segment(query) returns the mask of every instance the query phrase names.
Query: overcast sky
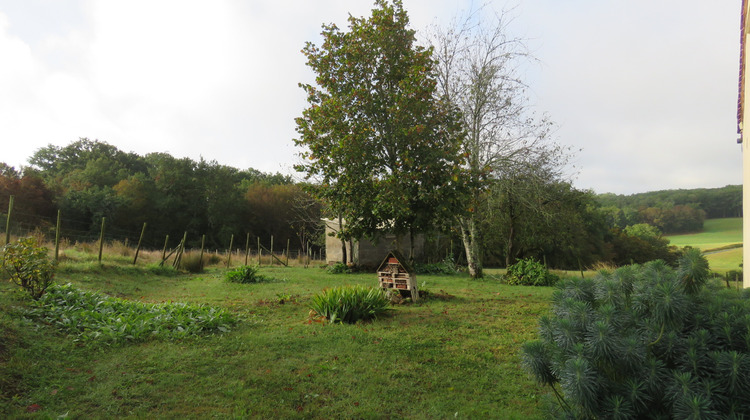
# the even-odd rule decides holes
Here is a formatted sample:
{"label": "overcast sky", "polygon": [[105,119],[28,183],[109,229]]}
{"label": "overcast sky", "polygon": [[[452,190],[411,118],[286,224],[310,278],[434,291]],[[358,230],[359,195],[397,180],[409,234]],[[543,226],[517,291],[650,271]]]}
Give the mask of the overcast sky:
{"label": "overcast sky", "polygon": [[[63,146],[82,137],[104,141],[124,151],[138,153],[167,152],[177,157],[203,158],[242,169],[250,167],[266,172],[291,173],[296,158],[294,120],[307,105],[298,83],[314,80],[300,51],[306,40],[319,44],[321,24],[334,22],[345,29],[347,15],[369,15],[371,1],[340,0],[166,1],[0,0],[0,161],[20,168],[37,149],[51,144]],[[555,134],[559,142],[576,149],[577,188],[626,194],[664,189],[714,187],[741,183],[741,151],[736,142],[736,111],[739,52],[740,0],[520,0],[511,3],[490,0],[489,7],[499,11],[515,4],[513,34],[524,38],[540,63],[529,67],[525,75],[536,112],[546,114],[560,126]],[[483,3],[453,0],[403,0],[414,30],[421,30],[432,24],[445,24],[454,16]]]}

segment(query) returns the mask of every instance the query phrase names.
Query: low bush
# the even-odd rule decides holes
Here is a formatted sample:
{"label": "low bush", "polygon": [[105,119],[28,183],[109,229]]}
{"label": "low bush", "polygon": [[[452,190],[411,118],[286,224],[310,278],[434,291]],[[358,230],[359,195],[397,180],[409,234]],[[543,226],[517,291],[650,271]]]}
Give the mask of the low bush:
{"label": "low bush", "polygon": [[553,297],[551,314],[540,318],[539,339],[523,346],[523,364],[539,383],[551,387],[559,403],[560,414],[566,418],[740,418],[750,412],[750,300],[741,293],[722,287],[719,282],[708,284],[708,263],[698,250],[688,250],[682,255],[677,270],[660,261],[623,267],[613,271],[603,271],[594,279],[569,279],[561,281]]}
{"label": "low bush", "polygon": [[2,266],[9,276],[11,281],[29,293],[34,299],[38,299],[44,294],[46,289],[52,284],[55,272],[55,264],[48,256],[48,249],[37,245],[37,240],[32,237],[18,239],[16,242],[6,244],[3,248],[2,253]]}
{"label": "low bush", "polygon": [[347,274],[352,272],[351,268],[346,264],[342,262],[338,262],[332,265],[325,266],[326,271],[331,274]]}
{"label": "low bush", "polygon": [[458,272],[458,268],[455,262],[451,257],[447,257],[442,261],[438,263],[420,264],[415,264],[415,271],[419,274],[438,274],[449,275],[454,274]]}
{"label": "low bush", "polygon": [[267,278],[263,276],[258,273],[258,268],[253,266],[243,265],[231,270],[226,273],[225,277],[227,281],[238,283],[256,283],[268,280]]}
{"label": "low bush", "polygon": [[184,254],[180,260],[180,268],[190,273],[199,273],[203,272],[205,264],[206,259],[201,257],[200,253],[190,252]]}
{"label": "low bush", "polygon": [[64,332],[73,335],[76,341],[86,343],[96,342],[109,345],[119,343],[144,341],[155,338],[164,339],[178,339],[213,332],[226,332],[237,322],[227,311],[203,305],[176,303],[150,304],[110,297],[102,294],[84,291],[68,285],[52,285],[43,296],[26,311],[27,317],[55,327]]}
{"label": "low bush", "polygon": [[312,298],[311,309],[314,314],[327,320],[332,323],[355,323],[360,320],[365,321],[373,319],[383,315],[389,310],[390,302],[385,293],[380,288],[371,288],[359,286],[343,286],[327,289]]}
{"label": "low bush", "polygon": [[551,286],[557,283],[560,278],[556,275],[552,273],[543,265],[537,261],[531,258],[519,260],[508,268],[504,278],[509,285],[544,286]]}

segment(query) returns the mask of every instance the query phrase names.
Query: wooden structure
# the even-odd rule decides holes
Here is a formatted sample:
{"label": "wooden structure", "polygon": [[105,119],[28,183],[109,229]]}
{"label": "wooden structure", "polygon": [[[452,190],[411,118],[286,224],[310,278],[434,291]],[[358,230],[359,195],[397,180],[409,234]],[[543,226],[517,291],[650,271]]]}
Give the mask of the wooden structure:
{"label": "wooden structure", "polygon": [[396,250],[391,250],[377,269],[380,287],[384,289],[406,290],[410,291],[411,295],[413,301],[417,301],[419,297],[415,271],[400,252]]}

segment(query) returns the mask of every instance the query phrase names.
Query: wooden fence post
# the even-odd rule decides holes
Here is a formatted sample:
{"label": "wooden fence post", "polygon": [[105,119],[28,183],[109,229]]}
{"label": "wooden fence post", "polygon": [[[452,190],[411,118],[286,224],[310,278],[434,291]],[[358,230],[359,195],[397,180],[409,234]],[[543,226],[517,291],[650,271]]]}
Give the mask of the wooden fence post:
{"label": "wooden fence post", "polygon": [[270,252],[271,258],[271,262],[270,260],[271,265],[274,265],[274,261],[273,257],[274,253],[273,254],[274,246],[274,239],[273,235],[271,235]]}
{"label": "wooden fence post", "polygon": [[105,227],[106,217],[102,217],[99,245],[99,250],[98,261],[101,266],[102,260],[103,244],[105,231]]}
{"label": "wooden fence post", "polygon": [[258,237],[257,240],[258,258],[258,264],[257,264],[260,268],[261,264],[261,256],[262,252],[260,242],[260,237]]}
{"label": "wooden fence post", "polygon": [[55,235],[55,261],[57,262],[59,259],[59,242],[60,238],[61,216],[61,210],[58,209],[57,216]]}
{"label": "wooden fence post", "polygon": [[10,223],[13,206],[14,201],[14,197],[12,194],[9,198],[9,204],[8,211],[6,219],[6,229],[5,244],[7,245],[10,241]]}
{"label": "wooden fence post", "polygon": [[183,254],[186,241],[187,231],[185,231],[182,240],[178,246],[177,254],[175,255],[175,259],[173,263],[173,267],[176,269],[179,269],[179,265]]}
{"label": "wooden fence post", "polygon": [[165,240],[162,253],[162,259],[161,257],[162,262],[164,261],[166,257],[166,253],[169,237],[168,233],[165,238]]}
{"label": "wooden fence post", "polygon": [[248,264],[249,253],[249,249],[250,233],[248,232],[247,234],[246,241],[245,260],[244,265],[247,266]]}
{"label": "wooden fence post", "polygon": [[231,264],[231,259],[233,246],[234,234],[232,234],[230,238],[230,243],[228,252],[227,263],[227,268],[230,268]]}
{"label": "wooden fence post", "polygon": [[205,239],[206,235],[204,234],[203,233],[201,240],[201,248],[199,256],[199,266],[201,267],[201,271],[203,268],[203,259],[205,243]]}
{"label": "wooden fence post", "polygon": [[287,240],[286,255],[286,265],[287,267],[289,263],[289,259],[290,243],[290,239]]}
{"label": "wooden fence post", "polygon": [[136,264],[140,249],[141,249],[142,242],[145,232],[147,225],[145,221],[142,228],[142,229],[137,246],[134,257],[133,264],[134,265]]}

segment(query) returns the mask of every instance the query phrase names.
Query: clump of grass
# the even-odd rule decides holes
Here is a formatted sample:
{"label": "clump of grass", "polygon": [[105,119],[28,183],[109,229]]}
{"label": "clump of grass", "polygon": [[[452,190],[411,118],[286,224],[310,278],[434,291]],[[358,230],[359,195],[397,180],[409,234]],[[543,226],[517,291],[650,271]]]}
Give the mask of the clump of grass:
{"label": "clump of grass", "polygon": [[128,342],[140,342],[155,338],[168,340],[184,338],[212,332],[226,332],[237,322],[227,311],[203,305],[176,303],[150,304],[110,297],[102,294],[80,290],[69,284],[51,286],[43,296],[25,313],[30,318],[52,326],[75,337],[74,341],[88,343],[118,344]]}
{"label": "clump of grass", "polygon": [[332,323],[355,323],[360,320],[365,321],[373,319],[383,315],[389,310],[390,300],[380,288],[371,288],[359,286],[343,286],[327,289],[312,298],[311,309],[314,314],[327,320]]}
{"label": "clump of grass", "polygon": [[118,255],[124,257],[132,257],[134,251],[125,243],[121,241],[114,241],[109,243],[105,243],[104,250],[105,253],[113,255]]}
{"label": "clump of grass", "polygon": [[226,280],[232,282],[245,284],[248,283],[256,283],[265,281],[270,280],[264,276],[263,276],[258,273],[258,268],[253,266],[243,265],[227,272],[225,276]]}
{"label": "clump of grass", "polygon": [[206,265],[218,265],[222,263],[223,263],[223,259],[220,255],[216,254],[209,254],[207,257],[206,261]]}
{"label": "clump of grass", "polygon": [[188,252],[183,255],[180,261],[180,268],[188,272],[193,273],[202,273],[204,268],[206,259],[201,257],[199,253],[192,252]]}

